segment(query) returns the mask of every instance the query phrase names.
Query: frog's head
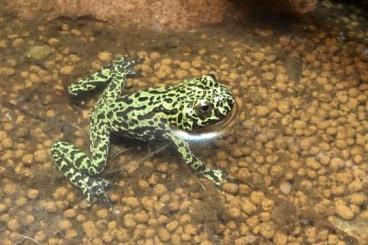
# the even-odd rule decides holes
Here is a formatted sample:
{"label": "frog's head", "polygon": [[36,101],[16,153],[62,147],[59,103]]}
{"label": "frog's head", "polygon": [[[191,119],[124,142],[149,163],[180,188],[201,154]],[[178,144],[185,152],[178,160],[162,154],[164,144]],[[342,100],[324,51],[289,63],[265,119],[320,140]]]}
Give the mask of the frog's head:
{"label": "frog's head", "polygon": [[182,84],[182,91],[184,91],[184,96],[177,102],[181,109],[179,112],[177,119],[177,125],[180,129],[189,131],[221,122],[232,110],[235,102],[229,87],[219,83],[214,75],[206,75],[202,77],[185,80]]}

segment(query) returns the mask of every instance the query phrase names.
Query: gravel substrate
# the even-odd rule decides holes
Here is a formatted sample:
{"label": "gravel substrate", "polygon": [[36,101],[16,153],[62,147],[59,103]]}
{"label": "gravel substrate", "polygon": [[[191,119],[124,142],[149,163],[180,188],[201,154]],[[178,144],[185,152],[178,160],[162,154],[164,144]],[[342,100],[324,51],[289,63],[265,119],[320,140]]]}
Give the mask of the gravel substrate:
{"label": "gravel substrate", "polygon": [[[367,21],[359,10],[352,6],[325,4],[319,6],[320,12],[334,16],[316,23],[308,22],[290,23],[280,30],[273,26],[251,25],[240,27],[216,27],[175,34],[141,33],[129,30],[114,30],[102,23],[63,19],[37,26],[20,22],[2,13],[0,20],[0,242],[5,245],[18,243],[35,244],[275,244],[363,244],[368,238],[367,178],[368,172],[368,36]],[[119,55],[140,56],[143,62],[136,68],[142,71],[142,77],[129,79],[126,89],[130,91],[152,86],[176,84],[181,79],[213,72],[224,84],[231,86],[238,105],[235,119],[225,130],[223,137],[214,142],[197,144],[193,147],[197,155],[209,165],[226,170],[230,181],[219,188],[194,174],[171,149],[155,144],[142,144],[119,139],[114,141],[110,163],[103,176],[114,183],[109,193],[112,205],[88,204],[77,189],[71,186],[54,167],[49,156],[50,145],[57,139],[64,138],[87,152],[88,146],[88,115],[96,99],[96,95],[77,101],[68,100],[64,89],[69,83],[94,71]]]}

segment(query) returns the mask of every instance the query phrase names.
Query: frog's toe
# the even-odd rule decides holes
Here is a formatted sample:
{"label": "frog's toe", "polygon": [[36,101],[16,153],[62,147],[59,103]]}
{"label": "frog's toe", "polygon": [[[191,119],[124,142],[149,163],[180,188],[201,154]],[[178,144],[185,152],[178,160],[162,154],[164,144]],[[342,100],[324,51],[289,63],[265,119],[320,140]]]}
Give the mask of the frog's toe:
{"label": "frog's toe", "polygon": [[125,61],[123,69],[124,69],[129,77],[139,77],[143,75],[139,72],[133,69],[136,64],[142,63],[143,59],[137,58],[126,58]]}
{"label": "frog's toe", "polygon": [[86,197],[88,202],[91,203],[98,202],[105,203],[109,203],[109,198],[108,200],[106,189],[110,188],[111,187],[111,183],[103,178],[98,177],[92,179],[89,184],[90,184],[83,192]]}
{"label": "frog's toe", "polygon": [[98,181],[101,186],[103,186],[104,189],[108,189],[111,188],[112,185],[110,181],[107,180],[100,177],[98,177],[97,176],[96,181]]}
{"label": "frog's toe", "polygon": [[220,170],[212,169],[210,169],[203,174],[204,176],[205,177],[210,180],[216,184],[216,186],[220,186],[226,182],[226,173],[224,171]]}
{"label": "frog's toe", "polygon": [[213,180],[217,186],[220,186],[226,182],[226,180],[227,176],[225,172],[221,170],[213,170],[212,174],[213,178]]}

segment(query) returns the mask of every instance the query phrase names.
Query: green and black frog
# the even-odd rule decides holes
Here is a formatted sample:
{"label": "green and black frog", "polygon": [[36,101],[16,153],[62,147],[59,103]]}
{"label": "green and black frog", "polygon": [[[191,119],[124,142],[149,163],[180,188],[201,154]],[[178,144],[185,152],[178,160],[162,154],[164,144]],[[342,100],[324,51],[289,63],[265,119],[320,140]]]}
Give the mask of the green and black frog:
{"label": "green and black frog", "polygon": [[190,131],[215,124],[223,120],[231,111],[234,105],[234,98],[229,88],[219,83],[214,75],[205,75],[197,78],[187,79],[175,86],[150,88],[127,95],[122,95],[121,91],[124,87],[128,77],[137,74],[133,69],[137,60],[121,57],[88,77],[71,84],[68,88],[69,95],[76,96],[91,91],[100,86],[106,86],[94,107],[90,117],[90,156],[85,153],[72,144],[64,141],[57,141],[52,146],[51,155],[56,166],[70,182],[80,189],[90,203],[96,200],[107,202],[106,189],[112,184],[99,176],[106,166],[109,152],[111,134],[120,134],[135,139],[146,141],[151,141],[157,139],[163,139],[172,143],[175,147],[185,163],[201,175],[220,186],[225,180],[225,173],[221,170],[209,168],[193,154],[187,142],[173,132],[178,129],[186,131]]}

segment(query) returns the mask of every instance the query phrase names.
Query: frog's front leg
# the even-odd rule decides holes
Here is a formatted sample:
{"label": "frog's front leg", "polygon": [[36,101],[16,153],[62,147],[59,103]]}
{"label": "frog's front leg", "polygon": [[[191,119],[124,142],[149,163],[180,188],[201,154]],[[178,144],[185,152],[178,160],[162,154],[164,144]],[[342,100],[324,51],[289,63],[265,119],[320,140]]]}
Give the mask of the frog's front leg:
{"label": "frog's front leg", "polygon": [[72,184],[79,188],[86,197],[88,202],[92,202],[96,199],[104,202],[108,201],[105,190],[112,185],[107,181],[95,175],[97,175],[102,172],[106,164],[109,144],[109,133],[102,131],[100,136],[93,139],[91,146],[92,157],[90,157],[82,151],[70,143],[62,141],[57,141],[52,145],[51,154],[55,165]]}
{"label": "frog's front leg", "polygon": [[216,184],[218,186],[219,186],[225,182],[226,182],[226,175],[222,170],[214,169],[208,167],[199,159],[193,154],[190,148],[188,143],[170,131],[163,136],[168,139],[172,142],[173,142],[178,152],[181,156],[185,163],[191,167],[194,170],[204,177],[210,180]]}

